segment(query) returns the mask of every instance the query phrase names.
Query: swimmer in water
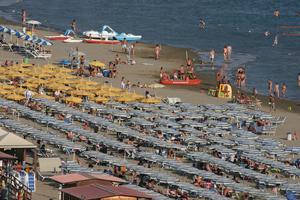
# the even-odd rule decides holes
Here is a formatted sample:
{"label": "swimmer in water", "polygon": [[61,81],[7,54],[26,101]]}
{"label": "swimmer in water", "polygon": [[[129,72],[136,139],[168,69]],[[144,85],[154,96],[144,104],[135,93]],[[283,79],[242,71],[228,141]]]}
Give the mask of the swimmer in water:
{"label": "swimmer in water", "polygon": [[298,73],[298,85],[300,88],[300,73]]}
{"label": "swimmer in water", "polygon": [[280,14],[279,10],[275,10],[274,12],[274,16],[277,17],[281,16],[280,15]]}
{"label": "swimmer in water", "polygon": [[204,20],[202,19],[200,19],[199,24],[199,28],[201,29],[205,29],[206,24]]}
{"label": "swimmer in water", "polygon": [[278,45],[278,35],[276,35],[274,39],[273,46],[272,44],[273,47]]}
{"label": "swimmer in water", "polygon": [[266,38],[267,37],[271,35],[272,34],[268,31],[267,30],[264,34]]}

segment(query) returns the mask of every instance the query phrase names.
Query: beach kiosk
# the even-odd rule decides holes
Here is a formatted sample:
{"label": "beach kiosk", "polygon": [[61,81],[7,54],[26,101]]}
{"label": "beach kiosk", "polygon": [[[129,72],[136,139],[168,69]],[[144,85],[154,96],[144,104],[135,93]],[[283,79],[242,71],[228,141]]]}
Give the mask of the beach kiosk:
{"label": "beach kiosk", "polygon": [[218,90],[217,97],[220,98],[224,98],[231,99],[232,97],[232,89],[231,85],[227,84],[220,84]]}

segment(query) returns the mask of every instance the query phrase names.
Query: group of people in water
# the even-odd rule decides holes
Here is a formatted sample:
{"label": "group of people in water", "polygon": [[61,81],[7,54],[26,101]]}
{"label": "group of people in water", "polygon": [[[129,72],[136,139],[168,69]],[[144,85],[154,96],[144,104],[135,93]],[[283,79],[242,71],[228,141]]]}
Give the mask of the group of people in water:
{"label": "group of people in water", "polygon": [[165,80],[181,80],[196,79],[196,77],[194,71],[194,66],[193,62],[191,58],[188,58],[186,62],[186,66],[182,65],[181,66],[178,70],[174,70],[173,74],[171,76],[165,71],[164,71],[163,67],[161,67],[160,72],[160,79]]}
{"label": "group of people in water", "polygon": [[279,98],[281,97],[285,97],[286,96],[287,86],[285,83],[282,83],[281,87],[281,91],[280,88],[279,83],[276,82],[274,86],[274,87],[273,89],[273,84],[272,80],[268,80],[268,89],[269,95]]}

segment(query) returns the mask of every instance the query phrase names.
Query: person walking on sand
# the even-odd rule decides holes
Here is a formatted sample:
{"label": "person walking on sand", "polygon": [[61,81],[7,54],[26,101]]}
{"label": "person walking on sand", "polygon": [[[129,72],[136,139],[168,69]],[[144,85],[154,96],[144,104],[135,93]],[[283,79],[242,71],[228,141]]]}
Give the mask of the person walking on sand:
{"label": "person walking on sand", "polygon": [[126,88],[125,78],[123,76],[121,79],[121,89],[123,90],[127,89]]}
{"label": "person walking on sand", "polygon": [[282,84],[281,93],[282,97],[285,97],[286,92],[287,88],[286,84],[284,83]]}
{"label": "person walking on sand", "polygon": [[272,93],[273,88],[272,81],[273,80],[268,80],[268,91],[270,96]]}
{"label": "person walking on sand", "polygon": [[161,49],[159,45],[160,44],[156,44],[155,51],[155,60],[158,60],[160,57],[160,53]]}
{"label": "person walking on sand", "polygon": [[215,55],[215,51],[213,48],[209,53],[209,55],[211,63],[214,63]]}
{"label": "person walking on sand", "polygon": [[275,99],[272,94],[271,96],[270,94],[269,98],[270,112],[275,111],[276,111],[275,103]]}
{"label": "person walking on sand", "polygon": [[280,95],[279,90],[279,85],[277,82],[274,87],[274,96],[278,98],[279,98]]}
{"label": "person walking on sand", "polygon": [[125,37],[121,43],[122,53],[123,51],[126,55],[127,51],[127,44],[128,44],[126,39]]}

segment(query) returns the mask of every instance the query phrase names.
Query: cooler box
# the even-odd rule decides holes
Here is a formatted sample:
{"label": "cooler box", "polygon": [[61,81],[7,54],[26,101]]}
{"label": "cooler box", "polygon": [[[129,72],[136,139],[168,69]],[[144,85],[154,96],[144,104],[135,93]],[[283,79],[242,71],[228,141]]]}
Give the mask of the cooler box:
{"label": "cooler box", "polygon": [[110,71],[111,70],[103,70],[102,74],[103,74],[104,77],[109,77]]}

